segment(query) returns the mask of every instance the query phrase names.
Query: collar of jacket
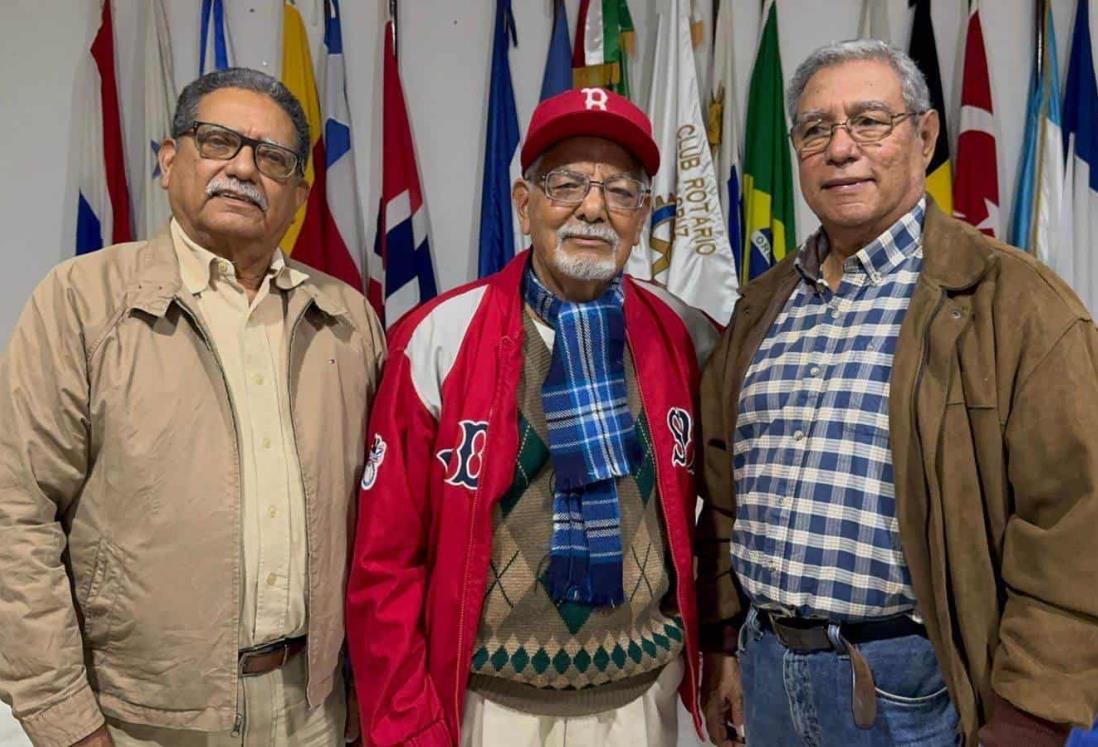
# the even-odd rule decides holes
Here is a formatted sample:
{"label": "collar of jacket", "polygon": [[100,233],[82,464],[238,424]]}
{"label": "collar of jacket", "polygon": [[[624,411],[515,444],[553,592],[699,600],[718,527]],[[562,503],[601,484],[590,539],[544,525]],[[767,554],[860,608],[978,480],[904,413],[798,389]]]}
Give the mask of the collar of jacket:
{"label": "collar of jacket", "polygon": [[[190,295],[183,287],[177,258],[174,251],[169,230],[166,225],[157,235],[134,249],[140,253],[139,268],[127,289],[127,305],[161,318],[174,300],[186,304]],[[304,267],[291,259],[287,259],[287,265],[305,272],[311,276],[298,286],[307,299],[311,299],[322,312],[333,318],[346,315],[347,310],[342,300],[321,290],[311,279],[312,269]]]}

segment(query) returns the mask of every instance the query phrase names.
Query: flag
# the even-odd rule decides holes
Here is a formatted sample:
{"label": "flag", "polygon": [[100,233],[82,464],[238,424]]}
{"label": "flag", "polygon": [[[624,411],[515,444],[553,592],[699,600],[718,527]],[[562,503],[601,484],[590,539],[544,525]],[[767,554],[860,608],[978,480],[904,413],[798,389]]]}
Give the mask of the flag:
{"label": "flag", "polygon": [[1044,262],[1057,271],[1061,268],[1063,230],[1060,219],[1063,206],[1063,152],[1061,132],[1061,105],[1054,25],[1051,8],[1045,5],[1040,32],[1043,42],[1037,45],[1031,77],[1021,164],[1011,226],[1011,243],[1035,254]]}
{"label": "flag", "polygon": [[142,196],[142,208],[137,214],[138,236],[146,238],[160,230],[167,222],[171,215],[166,192],[160,185],[161,174],[158,161],[158,153],[161,143],[171,135],[172,114],[176,99],[169,31],[163,0],[152,0],[146,17],[144,89],[145,133],[141,176],[144,181]]}
{"label": "flag", "polygon": [[479,234],[478,277],[484,277],[500,270],[515,255],[515,247],[524,243],[520,233],[516,238],[515,223],[512,218],[511,187],[513,181],[521,176],[518,160],[518,148],[520,134],[509,63],[509,49],[512,44],[517,45],[517,35],[510,0],[497,0],[493,44]]}
{"label": "flag", "polygon": [[[1068,239],[1065,243],[1064,254],[1071,253],[1072,272],[1063,275],[1073,286],[1087,307],[1093,311],[1098,305],[1098,264],[1092,256],[1098,248],[1098,85],[1095,77],[1093,51],[1089,22],[1089,0],[1078,0],[1066,84],[1063,113],[1063,135],[1066,145],[1065,212],[1064,228]],[[1098,740],[1098,732],[1093,739]]]}
{"label": "flag", "polygon": [[654,137],[662,154],[659,172],[653,177],[649,243],[652,261],[652,278],[687,303],[700,309],[722,323],[727,323],[737,296],[736,268],[721,209],[718,182],[708,142],[706,122],[703,117],[695,68],[688,0],[670,0],[665,13],[660,16],[657,33],[654,73],[649,105]]}
{"label": "flag", "polygon": [[572,52],[570,43],[566,8],[563,0],[554,0],[553,9],[553,25],[539,100],[544,100],[570,89],[572,85],[572,70],[571,66]]}
{"label": "flag", "polygon": [[963,76],[961,99],[960,131],[957,144],[956,177],[953,186],[954,216],[970,223],[989,236],[996,236],[1000,231],[998,178],[996,144],[998,129],[995,117],[978,0],[973,0],[970,7],[964,51]]}
{"label": "flag", "polygon": [[745,282],[760,275],[795,249],[794,197],[788,128],[783,107],[783,80],[780,56],[777,9],[774,0],[767,0],[763,13],[763,25],[750,82],[746,119],[743,202],[744,206],[746,267],[742,277]]}
{"label": "flag", "polygon": [[296,259],[362,290],[362,277],[339,232],[327,203],[326,159],[321,112],[306,30],[299,11],[291,2],[284,3],[282,73],[283,83],[302,105],[310,130],[310,153],[305,170],[305,179],[312,185],[307,201],[297,212],[281,243],[282,249]]}
{"label": "flag", "polygon": [[723,0],[719,7],[716,23],[713,62],[713,92],[709,107],[708,123],[710,144],[714,149],[718,185],[727,228],[727,234],[735,264],[737,278],[744,276],[742,208],[740,185],[740,148],[738,130],[737,98],[735,87],[732,10],[732,0]]}
{"label": "flag", "polygon": [[226,69],[232,65],[232,54],[223,0],[202,0],[200,27],[199,72],[200,76],[209,71]]}
{"label": "flag", "polygon": [[129,197],[124,164],[123,140],[115,71],[114,40],[110,0],[102,0],[101,22],[90,49],[81,66],[79,83],[81,136],[78,146],[76,171],[78,180],[76,235],[76,254],[84,254],[110,244],[130,241],[132,237]]}
{"label": "flag", "polygon": [[888,0],[863,0],[863,4],[859,28],[859,38],[870,38],[883,41],[887,44],[891,44],[891,30],[888,9]]}
{"label": "flag", "polygon": [[340,10],[340,0],[326,0],[323,52],[323,109],[325,116],[323,139],[325,158],[325,194],[335,229],[325,238],[330,244],[327,250],[342,257],[345,253],[355,265],[358,282],[356,286],[362,289],[362,280],[368,276],[368,271],[363,224],[357,187],[349,103],[346,91],[346,78]]}
{"label": "flag", "polygon": [[931,0],[908,0],[915,10],[909,49],[909,54],[923,73],[929,89],[931,107],[939,113],[940,130],[931,161],[927,169],[927,191],[941,209],[948,214],[953,213],[952,198],[952,178],[944,99],[934,33],[931,18]]}
{"label": "flag", "polygon": [[389,20],[385,29],[383,72],[383,106],[382,191],[377,219],[377,230],[374,250],[376,257],[382,260],[384,272],[374,275],[373,268],[377,263],[371,263],[369,298],[384,322],[390,325],[415,306],[435,296],[437,292],[428,236],[428,218],[421,188],[410,126],[394,48],[393,23]]}
{"label": "flag", "polygon": [[573,84],[575,88],[601,87],[631,98],[628,59],[635,51],[635,30],[626,0],[581,0],[577,21],[576,38],[573,47]]}

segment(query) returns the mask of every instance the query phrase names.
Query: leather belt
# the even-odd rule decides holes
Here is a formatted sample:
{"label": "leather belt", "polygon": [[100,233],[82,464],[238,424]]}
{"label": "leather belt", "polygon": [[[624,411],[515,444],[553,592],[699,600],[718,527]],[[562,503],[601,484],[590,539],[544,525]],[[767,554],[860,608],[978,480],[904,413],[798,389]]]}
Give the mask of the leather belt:
{"label": "leather belt", "polygon": [[287,661],[305,649],[307,640],[306,635],[290,639],[284,639],[252,648],[241,650],[239,654],[239,672],[241,677],[249,677],[265,674],[283,667]]}
{"label": "leather belt", "polygon": [[783,616],[759,609],[758,620],[761,630],[771,630],[784,647],[799,652],[814,652],[832,650],[849,655],[852,671],[852,711],[855,724],[862,729],[871,729],[875,722],[877,713],[876,690],[872,672],[858,648],[858,644],[910,635],[926,636],[925,627],[908,616],[902,615],[870,621],[833,624],[826,620]]}

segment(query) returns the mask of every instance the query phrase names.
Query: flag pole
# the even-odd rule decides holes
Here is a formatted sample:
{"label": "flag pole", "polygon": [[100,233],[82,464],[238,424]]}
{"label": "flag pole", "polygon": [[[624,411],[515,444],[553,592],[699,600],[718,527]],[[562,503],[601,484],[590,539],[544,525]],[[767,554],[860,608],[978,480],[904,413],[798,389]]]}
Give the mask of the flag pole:
{"label": "flag pole", "polygon": [[1036,0],[1035,5],[1035,36],[1036,65],[1038,78],[1044,74],[1044,53],[1045,34],[1044,23],[1046,12],[1046,0]]}
{"label": "flag pole", "polygon": [[399,59],[398,48],[398,0],[389,0],[388,4],[389,10],[389,14],[392,25],[392,39],[394,54],[394,58]]}

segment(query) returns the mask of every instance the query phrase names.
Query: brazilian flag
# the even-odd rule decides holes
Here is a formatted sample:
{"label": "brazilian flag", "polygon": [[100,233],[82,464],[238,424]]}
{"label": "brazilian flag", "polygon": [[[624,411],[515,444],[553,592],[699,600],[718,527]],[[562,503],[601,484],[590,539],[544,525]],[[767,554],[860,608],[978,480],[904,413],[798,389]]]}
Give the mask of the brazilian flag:
{"label": "brazilian flag", "polygon": [[794,197],[790,151],[783,102],[783,80],[780,56],[777,12],[774,0],[767,0],[763,13],[764,26],[751,77],[747,108],[743,173],[743,194],[746,258],[741,284],[759,276],[788,254],[795,251]]}
{"label": "brazilian flag", "polygon": [[931,0],[909,0],[909,4],[914,7],[914,17],[909,50],[909,54],[924,75],[929,89],[931,106],[939,113],[940,130],[932,159],[927,169],[927,191],[942,211],[949,215],[953,213],[951,164],[943,93],[934,33],[931,18]]}

